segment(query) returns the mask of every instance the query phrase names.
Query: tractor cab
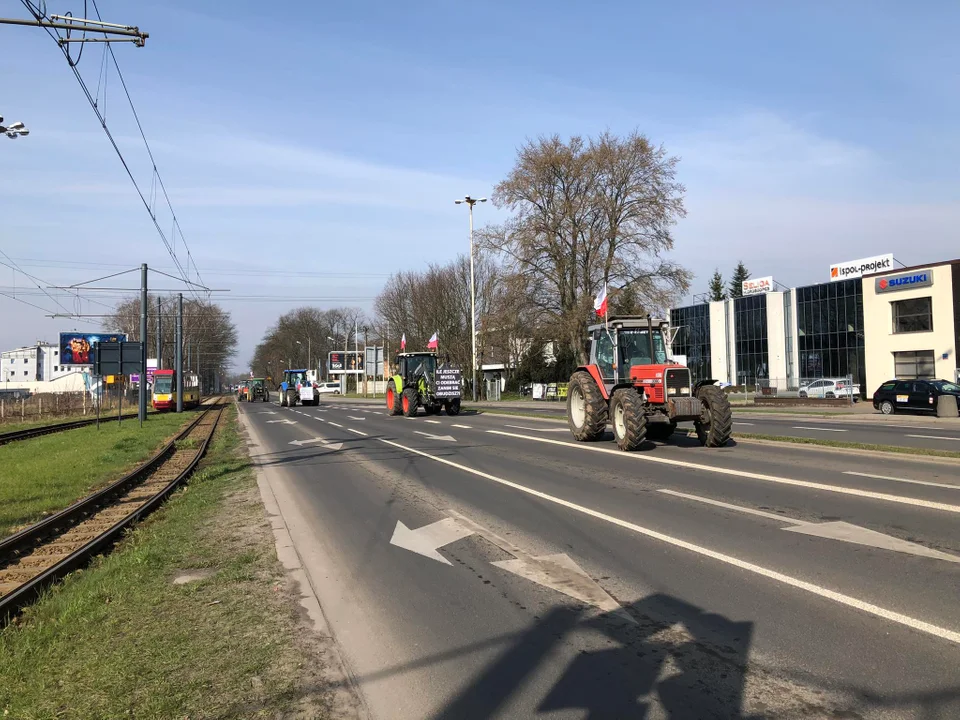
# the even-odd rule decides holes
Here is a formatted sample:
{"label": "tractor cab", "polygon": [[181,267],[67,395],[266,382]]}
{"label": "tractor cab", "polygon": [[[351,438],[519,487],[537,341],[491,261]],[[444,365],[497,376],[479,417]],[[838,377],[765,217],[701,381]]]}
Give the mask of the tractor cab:
{"label": "tractor cab", "polygon": [[598,368],[605,385],[611,386],[631,382],[631,369],[638,366],[667,365],[670,353],[668,341],[669,323],[664,320],[629,317],[612,317],[606,325],[589,326],[591,345],[590,362]]}
{"label": "tractor cab", "polygon": [[403,379],[405,384],[412,384],[418,382],[421,377],[428,384],[433,382],[437,364],[437,354],[432,352],[399,353],[394,360],[397,367],[397,374]]}

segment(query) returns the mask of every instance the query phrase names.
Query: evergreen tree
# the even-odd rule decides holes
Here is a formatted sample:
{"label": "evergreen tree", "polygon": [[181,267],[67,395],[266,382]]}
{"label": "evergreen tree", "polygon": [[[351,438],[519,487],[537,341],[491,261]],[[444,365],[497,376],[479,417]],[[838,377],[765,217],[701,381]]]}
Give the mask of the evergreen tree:
{"label": "evergreen tree", "polygon": [[750,273],[742,261],[739,261],[733,272],[729,285],[729,297],[734,298],[738,298],[743,296],[742,287],[742,282],[750,278]]}
{"label": "evergreen tree", "polygon": [[725,300],[727,296],[725,290],[723,279],[718,269],[716,269],[710,281],[709,287],[710,301],[720,301]]}

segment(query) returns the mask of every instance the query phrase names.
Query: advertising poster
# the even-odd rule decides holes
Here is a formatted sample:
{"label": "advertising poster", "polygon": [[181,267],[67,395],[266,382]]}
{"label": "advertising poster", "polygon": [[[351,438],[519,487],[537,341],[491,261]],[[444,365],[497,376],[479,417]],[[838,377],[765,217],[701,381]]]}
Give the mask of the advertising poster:
{"label": "advertising poster", "polygon": [[61,332],[59,344],[60,352],[60,365],[93,365],[93,347],[96,342],[126,342],[127,338],[126,334],[110,333],[95,333]]}
{"label": "advertising poster", "polygon": [[436,386],[436,397],[443,399],[452,399],[461,397],[461,370],[457,368],[445,366],[441,366],[437,368],[435,376]]}

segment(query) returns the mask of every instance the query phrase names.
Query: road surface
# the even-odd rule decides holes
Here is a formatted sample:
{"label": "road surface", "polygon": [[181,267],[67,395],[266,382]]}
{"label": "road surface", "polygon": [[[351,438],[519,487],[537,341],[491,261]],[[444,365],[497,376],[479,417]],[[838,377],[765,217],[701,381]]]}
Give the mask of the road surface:
{"label": "road surface", "polygon": [[611,440],[576,444],[562,425],[528,418],[487,415],[387,417],[383,407],[325,399],[320,407],[285,409],[271,404],[242,404],[256,463],[276,493],[301,559],[371,715],[378,718],[856,718],[960,718],[960,466],[951,463],[744,444],[711,451],[684,437],[634,453],[620,453]]}

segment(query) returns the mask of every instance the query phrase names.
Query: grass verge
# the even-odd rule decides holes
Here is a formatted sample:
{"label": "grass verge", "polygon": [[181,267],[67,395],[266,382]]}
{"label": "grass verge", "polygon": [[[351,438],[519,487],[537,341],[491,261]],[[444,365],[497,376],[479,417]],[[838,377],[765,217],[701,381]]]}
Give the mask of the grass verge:
{"label": "grass verge", "polygon": [[771,441],[845,449],[851,449],[925,457],[955,458],[960,459],[960,452],[947,450],[927,449],[875,444],[837,441],[822,439],[736,432],[732,434],[735,439],[750,439]]}
{"label": "grass verge", "polygon": [[[49,718],[194,718],[328,717],[330,700],[321,677],[315,634],[302,630],[291,586],[276,558],[273,536],[262,507],[256,481],[236,423],[236,408],[226,409],[217,434],[197,475],[160,510],[138,527],[110,554],[70,577],[0,633],[0,716],[39,720]],[[189,572],[196,580],[183,584],[173,584]]]}
{"label": "grass verge", "polygon": [[102,424],[99,431],[94,425],[8,444],[2,447],[3,460],[0,464],[0,538],[9,535],[19,527],[36,521],[49,514],[61,510],[101,486],[120,477],[123,473],[148,458],[186,423],[196,417],[194,413],[183,414],[152,414],[141,430],[135,419]]}

